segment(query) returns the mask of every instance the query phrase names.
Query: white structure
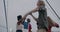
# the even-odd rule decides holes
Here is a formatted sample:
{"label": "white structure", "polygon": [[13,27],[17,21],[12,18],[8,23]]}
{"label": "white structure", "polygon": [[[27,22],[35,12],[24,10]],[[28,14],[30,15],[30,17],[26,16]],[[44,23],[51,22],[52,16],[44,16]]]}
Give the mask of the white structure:
{"label": "white structure", "polygon": [[[26,13],[30,11],[34,8],[36,7],[37,0],[5,0],[6,4],[6,9],[7,7],[6,11],[7,9],[7,16],[8,26],[8,30],[9,32],[12,31],[13,28],[13,32],[17,31],[16,30],[16,28],[17,16],[20,15],[24,16],[25,14]],[[5,12],[4,7],[3,0],[0,0],[0,32],[7,32],[6,25],[5,14],[4,10]],[[46,2],[47,1],[43,0],[45,1],[48,14],[48,16],[49,16],[56,22],[60,25],[60,19],[58,19],[56,15],[54,13]],[[59,5],[60,1],[60,0],[48,0],[51,5],[59,16],[60,16],[60,8],[59,10],[60,7],[60,3]],[[33,32],[36,32],[37,28],[36,27],[36,23],[32,18],[33,17],[27,16],[31,18],[32,29]],[[56,31],[54,32],[59,31],[60,31],[60,28],[54,28],[56,27],[52,28],[52,31]],[[34,13],[35,18],[36,17],[38,17],[36,15],[38,14],[36,13]],[[33,23],[34,23],[34,24],[33,25]],[[35,30],[34,31],[34,29],[35,29]]]}

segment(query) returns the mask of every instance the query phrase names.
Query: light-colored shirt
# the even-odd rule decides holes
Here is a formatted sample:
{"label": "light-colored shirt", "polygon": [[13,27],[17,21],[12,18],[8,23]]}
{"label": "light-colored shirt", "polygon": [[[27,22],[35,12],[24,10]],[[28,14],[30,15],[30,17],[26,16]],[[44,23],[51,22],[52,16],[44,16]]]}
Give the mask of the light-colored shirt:
{"label": "light-colored shirt", "polygon": [[21,25],[17,25],[17,30],[23,30],[24,28],[23,24],[19,24]]}

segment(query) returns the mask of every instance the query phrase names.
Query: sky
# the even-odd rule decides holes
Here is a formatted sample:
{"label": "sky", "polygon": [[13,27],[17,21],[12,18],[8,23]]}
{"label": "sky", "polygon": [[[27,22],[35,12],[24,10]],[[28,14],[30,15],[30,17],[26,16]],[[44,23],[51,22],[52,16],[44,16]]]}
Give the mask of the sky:
{"label": "sky", "polygon": [[[13,32],[15,32],[16,28],[17,18],[18,15],[22,15],[23,16],[30,11],[36,7],[37,0],[6,0],[7,15],[8,25],[9,31],[12,29]],[[0,25],[7,27],[6,26],[5,15],[4,11],[3,0],[0,0],[0,5],[1,3],[0,8]],[[54,13],[46,2],[45,0],[44,0],[46,5],[48,17],[49,15],[51,18],[52,19],[57,23],[60,25],[60,19],[58,19]],[[48,0],[48,1],[54,9],[59,16],[60,16],[60,8],[59,10],[60,7],[60,3],[59,5],[60,1],[60,0]],[[33,19],[30,15],[26,18],[30,18],[31,20],[32,27],[32,31],[35,32],[37,30],[36,26],[37,28],[35,20],[33,20]],[[59,31],[60,29],[60,28],[56,28],[54,27],[53,26],[52,31]],[[34,13],[33,14],[37,19],[38,15],[38,12]],[[0,28],[1,28],[1,27],[0,26]],[[3,29],[2,28],[2,30],[3,30]]]}

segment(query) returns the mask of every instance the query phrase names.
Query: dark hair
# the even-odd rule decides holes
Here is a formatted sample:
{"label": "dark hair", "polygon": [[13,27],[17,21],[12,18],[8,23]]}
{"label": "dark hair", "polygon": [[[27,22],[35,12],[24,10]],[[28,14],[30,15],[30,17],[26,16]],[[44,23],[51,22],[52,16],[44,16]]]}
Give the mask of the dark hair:
{"label": "dark hair", "polygon": [[30,22],[30,19],[28,17],[27,22]]}
{"label": "dark hair", "polygon": [[17,18],[18,22],[22,17],[22,15],[18,15]]}

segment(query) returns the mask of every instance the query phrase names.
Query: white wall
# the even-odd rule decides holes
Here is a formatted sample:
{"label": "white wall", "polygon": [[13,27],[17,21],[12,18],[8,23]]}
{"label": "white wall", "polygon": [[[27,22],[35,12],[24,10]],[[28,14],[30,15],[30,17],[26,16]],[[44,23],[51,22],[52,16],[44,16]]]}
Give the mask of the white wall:
{"label": "white wall", "polygon": [[[15,32],[16,28],[17,17],[18,15],[22,15],[23,17],[27,12],[31,11],[34,8],[36,7],[36,2],[37,2],[37,0],[6,0],[6,5],[7,5],[8,27],[10,31],[10,29],[13,29],[13,32]],[[53,12],[50,8],[47,3],[45,2],[46,3],[46,8],[47,8],[48,16],[49,16],[56,22],[60,25],[59,23],[60,23],[60,21]],[[52,5],[53,8],[55,9],[59,16],[60,16],[60,13],[59,12],[60,9],[59,8],[60,8],[60,4],[58,4],[60,0],[57,1],[57,0],[48,0],[50,4]],[[33,20],[31,16],[28,16],[29,18],[31,18],[31,24],[32,24],[32,27],[34,27],[32,28],[33,32],[36,32],[37,28],[36,28],[36,22]],[[60,30],[60,28],[52,28],[52,31],[59,31]],[[34,16],[37,17],[38,14],[37,13],[34,13]],[[2,14],[2,11],[3,9],[0,8],[1,11],[1,14]],[[5,18],[3,16],[0,16],[0,17],[3,17],[3,19]],[[1,6],[2,6],[2,3],[1,3]],[[2,0],[0,0],[2,2]],[[1,22],[2,20],[0,20]],[[4,10],[3,13],[4,13]],[[4,14],[3,14],[4,15]],[[1,18],[0,18],[1,19]],[[3,20],[4,21],[4,20]],[[5,22],[4,22],[5,23]]]}
{"label": "white wall", "polygon": [[6,29],[6,25],[5,16],[4,9],[3,0],[0,0],[0,32],[6,32],[7,30]]}

